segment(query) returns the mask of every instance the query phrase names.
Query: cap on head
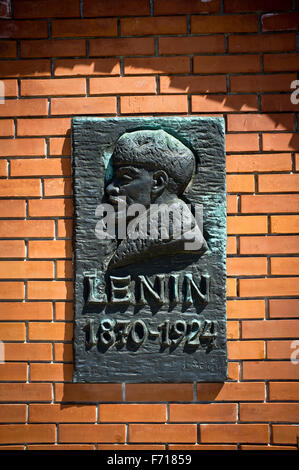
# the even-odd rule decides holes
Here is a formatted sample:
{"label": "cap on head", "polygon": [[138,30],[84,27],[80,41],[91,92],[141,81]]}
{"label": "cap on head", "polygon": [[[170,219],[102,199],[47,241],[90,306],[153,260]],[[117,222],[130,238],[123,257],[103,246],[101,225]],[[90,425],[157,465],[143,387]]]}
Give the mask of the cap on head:
{"label": "cap on head", "polygon": [[176,138],[163,130],[140,130],[138,131],[124,133],[118,140],[114,151],[112,155],[112,161],[114,166],[127,165],[125,164],[144,167],[150,170],[164,170],[172,180],[172,184],[173,188],[177,194],[181,194],[185,189],[191,180],[194,171],[195,163],[195,157],[192,151]]}

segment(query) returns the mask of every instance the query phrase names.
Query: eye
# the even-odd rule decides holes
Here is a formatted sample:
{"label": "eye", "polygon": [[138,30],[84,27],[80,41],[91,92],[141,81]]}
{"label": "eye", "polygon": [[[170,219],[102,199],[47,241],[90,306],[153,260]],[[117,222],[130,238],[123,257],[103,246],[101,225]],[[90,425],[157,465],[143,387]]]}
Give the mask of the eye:
{"label": "eye", "polygon": [[125,182],[129,182],[133,180],[133,178],[128,174],[124,174],[120,176],[120,180],[121,180]]}

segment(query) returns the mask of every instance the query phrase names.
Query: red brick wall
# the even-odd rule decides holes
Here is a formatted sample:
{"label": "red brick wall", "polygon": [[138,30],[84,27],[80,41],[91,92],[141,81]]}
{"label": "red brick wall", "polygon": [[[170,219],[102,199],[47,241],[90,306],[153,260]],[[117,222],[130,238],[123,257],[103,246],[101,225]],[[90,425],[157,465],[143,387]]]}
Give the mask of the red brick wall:
{"label": "red brick wall", "polygon": [[[120,448],[216,449],[295,448],[299,427],[299,366],[290,362],[291,342],[299,337],[299,259],[296,255],[299,247],[299,136],[297,124],[299,106],[290,102],[291,82],[298,77],[299,54],[296,50],[296,27],[299,23],[299,2],[291,0],[114,0],[110,2],[89,0],[14,0],[13,4],[6,0],[0,2],[0,78],[5,84],[5,103],[0,105],[0,257],[0,337],[5,347],[5,362],[0,365],[0,448],[44,449],[52,447],[89,449]],[[127,115],[192,114],[225,116],[227,133],[228,245],[228,336],[229,380],[224,384],[85,384],[72,384],[72,330],[73,326],[71,253],[72,206],[70,168],[70,118],[75,115]]]}

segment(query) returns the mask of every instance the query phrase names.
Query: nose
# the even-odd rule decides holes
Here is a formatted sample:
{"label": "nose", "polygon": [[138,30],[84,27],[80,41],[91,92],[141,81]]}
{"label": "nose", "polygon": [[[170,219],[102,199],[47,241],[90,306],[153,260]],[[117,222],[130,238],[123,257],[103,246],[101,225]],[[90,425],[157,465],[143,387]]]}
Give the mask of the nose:
{"label": "nose", "polygon": [[106,187],[106,191],[108,195],[118,195],[119,193],[119,187],[112,182]]}

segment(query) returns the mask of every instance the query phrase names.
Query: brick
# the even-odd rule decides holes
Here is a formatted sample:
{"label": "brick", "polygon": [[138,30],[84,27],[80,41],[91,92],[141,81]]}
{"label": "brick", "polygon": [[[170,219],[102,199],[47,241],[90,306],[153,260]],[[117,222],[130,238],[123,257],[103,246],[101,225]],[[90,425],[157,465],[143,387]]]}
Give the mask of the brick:
{"label": "brick", "polygon": [[209,93],[226,92],[226,80],[225,76],[169,76],[171,77],[164,76],[160,76],[160,89],[161,93]]}
{"label": "brick", "polygon": [[0,299],[10,299],[12,300],[23,299],[24,295],[24,283],[22,282],[0,282]]}
{"label": "brick", "polygon": [[296,41],[295,34],[291,33],[284,34],[268,34],[242,35],[233,35],[228,37],[229,45],[229,52],[236,52],[234,53],[243,52],[269,52],[284,51],[288,52],[292,50],[296,50]]}
{"label": "brick", "polygon": [[24,258],[25,256],[25,245],[24,241],[9,240],[5,241],[0,241],[0,258]]}
{"label": "brick", "polygon": [[274,318],[293,317],[297,318],[298,316],[299,300],[297,299],[274,299],[269,301],[269,310],[270,318]]}
{"label": "brick", "polygon": [[17,124],[17,130],[18,136],[40,136],[61,135],[65,135],[70,128],[71,124],[71,118],[48,118],[38,119],[32,118],[34,119],[18,119]]}
{"label": "brick", "polygon": [[241,443],[239,442],[252,443],[265,443],[269,442],[269,429],[268,425],[264,424],[206,424],[204,425],[200,425],[201,441],[202,443],[206,442]]}
{"label": "brick", "polygon": [[57,272],[56,277],[58,278],[69,279],[73,278],[73,270],[72,261],[57,261]]}
{"label": "brick", "polygon": [[[239,339],[239,322],[237,321],[228,321],[227,324],[227,338],[230,339]],[[227,292],[228,297],[229,296],[233,294],[232,293]],[[236,291],[235,293],[232,295],[236,295]],[[235,281],[234,279],[233,281]]]}
{"label": "brick", "polygon": [[29,424],[21,425],[11,424],[9,425],[2,425],[0,428],[0,442],[8,444],[11,443],[18,443],[22,442],[26,443],[55,442],[56,436],[56,428],[54,424]]}
{"label": "brick", "polygon": [[154,9],[154,13],[163,15],[172,14],[194,14],[199,13],[218,12],[220,8],[220,4],[219,0],[212,0],[208,2],[203,2],[199,0],[185,0],[183,3],[179,0],[156,0]]}
{"label": "brick", "polygon": [[82,56],[86,56],[86,45],[84,40],[37,40],[31,41],[27,40],[21,42],[21,57],[23,58],[46,57],[44,58],[63,57]]}
{"label": "brick", "polygon": [[194,73],[227,73],[250,72],[260,72],[260,60],[259,55],[214,55],[212,56],[205,55],[201,56],[194,56]]}
{"label": "brick", "polygon": [[237,409],[235,404],[211,404],[175,404],[169,405],[169,422],[215,422],[222,421],[235,422],[237,415]]}
{"label": "brick", "polygon": [[251,192],[254,192],[255,188],[255,186],[254,175],[228,175],[227,178],[227,191],[230,193]]}
{"label": "brick", "polygon": [[154,57],[152,58],[128,58],[124,60],[124,66],[125,74],[156,74],[189,73],[190,71],[190,57],[181,57],[179,61],[178,61],[177,57]]}
{"label": "brick", "polygon": [[262,146],[264,151],[278,150],[294,150],[299,149],[299,134],[288,133],[278,134],[262,134]]}
{"label": "brick", "polygon": [[27,179],[12,179],[8,180],[1,181],[0,196],[3,197],[12,197],[41,196],[41,186],[39,180]]}
{"label": "brick", "polygon": [[267,274],[267,257],[244,257],[246,258],[239,257],[235,257],[227,259],[227,274],[231,276],[235,275],[239,276],[258,275],[262,275]]}
{"label": "brick", "polygon": [[45,199],[41,200],[29,200],[29,217],[57,217],[61,216],[63,217],[72,215],[72,203],[71,199]]}
{"label": "brick", "polygon": [[[252,155],[227,155],[226,160],[226,168],[227,172],[250,173],[256,172],[285,171],[292,171],[292,165],[291,154],[285,154],[280,154]],[[230,118],[235,115],[228,115],[227,118]],[[231,123],[233,121],[227,120]],[[271,175],[271,179],[272,177],[275,175]]]}
{"label": "brick", "polygon": [[40,138],[32,139],[24,139],[20,138],[18,139],[5,139],[1,140],[0,145],[0,156],[10,157],[19,156],[44,156],[46,151],[45,140]]}
{"label": "brick", "polygon": [[11,119],[3,119],[1,120],[0,137],[12,137],[14,134],[14,121]]}
{"label": "brick", "polygon": [[53,278],[54,269],[53,262],[49,261],[0,261],[0,278],[4,279],[4,278],[8,279],[25,278],[33,279],[38,278]]}
{"label": "brick", "polygon": [[135,404],[107,404],[105,405],[100,405],[99,416],[99,421],[102,422],[166,422],[166,405],[152,404],[148,405],[142,404],[143,405]]}
{"label": "brick", "polygon": [[82,19],[52,20],[52,33],[53,37],[76,37],[105,36],[117,36],[117,22],[116,18],[112,18],[106,19],[97,18],[95,19]]}
{"label": "brick", "polygon": [[256,114],[252,115],[248,114],[232,114],[227,116],[227,130],[230,131],[265,131],[294,130],[294,118],[292,114],[267,114],[269,115]]}
{"label": "brick", "polygon": [[268,14],[262,15],[261,19],[262,23],[262,31],[277,31],[294,30],[298,30],[299,16],[299,12],[292,12],[290,13]]}
{"label": "brick", "polygon": [[202,451],[208,450],[206,451],[229,450],[237,450],[237,446],[235,445],[203,445],[199,444],[189,445],[175,445],[169,444],[168,449],[173,451],[178,450],[186,451],[190,450],[197,451],[204,450]]}
{"label": "brick", "polygon": [[95,402],[95,403],[102,402],[111,402],[122,401],[122,388],[121,384],[55,384],[55,402],[84,402],[88,403]]}
{"label": "brick", "polygon": [[252,234],[261,233],[267,233],[267,216],[230,216],[227,218],[228,234],[247,234],[254,233]]}
{"label": "brick", "polygon": [[10,172],[11,176],[54,176],[69,175],[71,174],[70,161],[69,159],[52,158],[50,159],[28,159],[12,160],[10,166]]}
{"label": "brick", "polygon": [[19,302],[1,302],[0,307],[0,320],[20,321],[23,320],[52,320],[52,304],[48,302],[25,302],[27,303]]}
{"label": "brick", "polygon": [[299,171],[299,154],[295,154],[295,159],[296,171]]}
{"label": "brick", "polygon": [[263,341],[232,341],[228,343],[228,356],[230,360],[238,360],[259,359],[265,359],[265,349]]}
{"label": "brick", "polygon": [[187,22],[185,17],[181,16],[169,16],[167,17],[162,17],[128,18],[120,20],[121,30],[121,35],[126,36],[139,36],[152,35],[175,34],[182,34],[187,33]]}
{"label": "brick", "polygon": [[193,96],[191,101],[192,105],[192,112],[225,112],[256,111],[258,108],[257,97],[253,95],[246,96],[246,102],[243,95],[216,95],[208,94],[210,95],[197,96]]}
{"label": "brick", "polygon": [[57,343],[55,344],[54,345],[54,360],[57,362],[73,362],[73,344]]}
{"label": "brick", "polygon": [[241,382],[239,383],[227,382],[223,384],[221,383],[203,383],[197,384],[197,401],[249,401],[264,401],[265,397],[265,384],[261,382],[251,383]]}
{"label": "brick", "polygon": [[55,281],[50,282],[48,281],[28,281],[28,299],[45,300],[49,299],[58,300],[71,300],[73,295],[73,282]]}
{"label": "brick", "polygon": [[240,450],[255,451],[259,451],[257,450],[264,451],[273,451],[277,450],[281,451],[286,450],[297,450],[297,448],[296,447],[286,446],[282,446],[264,445],[266,446],[260,445],[241,445],[240,448]]}
{"label": "brick", "polygon": [[271,232],[274,233],[299,233],[299,218],[296,216],[272,216],[271,219]]}
{"label": "brick", "polygon": [[29,406],[29,422],[31,423],[38,422],[42,423],[71,422],[96,422],[96,409],[95,405],[82,405],[79,407],[69,406],[65,406],[58,404],[33,404]]}
{"label": "brick", "polygon": [[17,45],[16,41],[1,41],[0,44],[0,57],[7,58],[13,58],[17,57]]}
{"label": "brick", "polygon": [[[266,75],[253,75],[231,76],[230,78],[231,92],[260,92],[283,91],[290,91],[290,84],[295,78],[295,74],[268,74]],[[266,119],[265,115],[263,119]]]}
{"label": "brick", "polygon": [[52,345],[49,343],[38,343],[34,344],[30,343],[18,344],[17,349],[14,343],[9,343],[5,345],[5,354],[6,360],[11,361],[35,361],[39,360],[50,361],[52,360]]}
{"label": "brick", "polygon": [[0,160],[0,177],[7,177],[7,161],[5,160]]}
{"label": "brick", "polygon": [[287,278],[249,279],[242,279],[239,281],[240,295],[245,297],[250,296],[258,297],[271,296],[278,297],[276,296],[298,295],[299,289],[299,283],[298,278],[292,277]]}
{"label": "brick", "polygon": [[192,424],[132,424],[129,428],[129,442],[150,442],[157,443],[161,442],[178,443],[182,443],[186,442],[195,443],[197,439],[196,435],[197,433],[197,429],[196,425]]}
{"label": "brick", "polygon": [[237,381],[240,379],[240,366],[239,362],[229,362],[228,365],[228,380]]}
{"label": "brick", "polygon": [[54,155],[65,156],[70,156],[71,154],[71,143],[70,138],[64,137],[66,138],[50,138],[49,141],[49,154],[50,156]]}
{"label": "brick", "polygon": [[22,238],[26,237],[39,238],[45,237],[46,238],[54,236],[54,221],[44,221],[22,220],[9,220],[7,221],[2,221],[0,228],[0,237],[7,238]]}
{"label": "brick", "polygon": [[227,319],[254,318],[264,318],[265,314],[265,304],[264,300],[233,300],[227,302]]}
{"label": "brick", "polygon": [[[291,354],[293,349],[292,346],[293,340],[283,340],[279,339],[278,341],[272,340],[274,341],[267,341],[267,358],[270,359],[290,359]],[[298,344],[299,346],[299,341]]]}
{"label": "brick", "polygon": [[249,134],[243,133],[238,134],[226,134],[226,152],[259,151],[259,138],[258,134],[250,133]]}
{"label": "brick", "polygon": [[246,15],[246,22],[243,15],[231,15],[227,16],[217,15],[210,16],[197,16],[191,17],[191,33],[227,33],[250,32],[258,32],[257,15]]}
{"label": "brick", "polygon": [[58,220],[58,237],[63,238],[70,238],[72,235],[72,229],[73,231],[72,224],[72,220]]}
{"label": "brick", "polygon": [[26,20],[22,21],[8,20],[0,20],[0,38],[9,38],[13,39],[30,38],[44,38],[48,37],[48,26],[47,21],[36,21]]}
{"label": "brick", "polygon": [[71,17],[80,17],[80,13],[79,0],[65,0],[61,2],[57,0],[52,0],[50,3],[46,0],[39,0],[37,8],[36,1],[32,0],[15,0],[14,5],[14,18],[38,18],[61,17],[68,17],[71,11]]}
{"label": "brick", "polygon": [[5,77],[30,77],[51,76],[51,64],[50,60],[45,59],[37,60],[32,60],[26,59],[24,60],[8,60],[0,62],[0,76]]}
{"label": "brick", "polygon": [[288,0],[282,3],[280,0],[246,0],[241,3],[236,0],[225,0],[225,4],[224,9],[225,12],[232,12],[239,11],[237,12],[256,11],[271,11],[288,9],[292,9],[292,1]]}
{"label": "brick", "polygon": [[299,380],[299,368],[294,366],[291,362],[285,361],[254,361],[248,362],[244,361],[243,364],[243,380]]}
{"label": "brick", "polygon": [[254,320],[248,321],[242,321],[242,338],[287,338],[294,338],[299,337],[299,320],[268,320],[264,321]]}
{"label": "brick", "polygon": [[240,254],[268,254],[297,253],[299,244],[299,236],[274,236],[260,237],[240,237]]}
{"label": "brick", "polygon": [[17,446],[19,445],[12,445],[4,446],[6,445],[1,445],[0,449],[3,450],[24,450],[25,448],[23,444],[23,446],[21,445]]}
{"label": "brick", "polygon": [[291,425],[272,425],[273,439],[273,443],[282,444],[297,444],[297,438],[299,431],[299,426]]}
{"label": "brick", "polygon": [[147,15],[150,13],[149,6],[149,2],[141,2],[137,0],[126,0],[125,2],[122,0],[114,0],[107,10],[107,4],[100,2],[95,2],[92,0],[85,0],[84,5],[84,14],[86,17],[101,16],[99,17],[114,16],[126,16]]}
{"label": "brick", "polygon": [[125,442],[125,424],[62,424],[59,427],[59,442],[69,442],[73,443],[80,442],[99,442],[103,443],[108,442],[114,442],[116,443]]}
{"label": "brick", "polygon": [[79,445],[81,444],[75,445],[67,444],[65,445],[56,444],[52,445],[29,445],[25,447],[29,450],[35,451],[33,450],[42,451],[50,451],[55,450],[53,451],[60,450],[66,451],[77,450],[94,450],[94,445]]}
{"label": "brick", "polygon": [[159,95],[157,96],[137,96],[121,97],[121,114],[131,114],[154,113],[165,113],[163,112],[172,113],[188,113],[188,105],[186,96],[173,96]]}
{"label": "brick", "polygon": [[264,71],[267,72],[275,71],[279,72],[288,71],[297,71],[298,67],[299,54],[293,53],[287,54],[264,54]]}
{"label": "brick", "polygon": [[271,274],[276,275],[294,275],[299,274],[299,258],[295,258],[293,257],[289,258],[285,257],[274,257],[276,258],[271,258]]}
{"label": "brick", "polygon": [[6,404],[4,405],[0,405],[0,422],[3,423],[7,423],[11,422],[16,423],[25,423],[26,421],[27,410],[26,409],[26,405],[10,404]]}
{"label": "brick", "polygon": [[112,114],[116,112],[116,98],[112,97],[90,97],[86,98],[53,98],[51,101],[51,115],[62,115],[67,113],[73,115],[80,114]]}
{"label": "brick", "polygon": [[237,252],[237,244],[236,237],[228,237],[227,240],[227,254],[236,254]]}
{"label": "brick", "polygon": [[146,401],[155,402],[162,402],[193,401],[193,393],[192,384],[179,384],[126,384],[126,401],[140,402],[148,402]]}
{"label": "brick", "polygon": [[111,56],[142,55],[155,55],[154,38],[102,38],[100,39],[92,39],[89,41],[90,49],[90,56],[106,56],[104,57]]}
{"label": "brick", "polygon": [[0,110],[0,116],[10,116],[14,117],[21,116],[40,116],[47,115],[47,99],[36,99],[32,100],[28,99],[23,99],[21,100],[6,100],[6,102],[1,105]]}
{"label": "brick", "polygon": [[56,320],[62,320],[64,321],[73,320],[73,303],[57,302],[55,304],[56,314],[55,316]]}
{"label": "brick", "polygon": [[289,111],[293,112],[299,109],[299,104],[293,104],[291,101],[291,94],[266,94],[261,97],[261,106],[262,112],[280,112]]}
{"label": "brick", "polygon": [[237,213],[238,211],[238,196],[234,195],[228,195],[227,198],[227,213]]}
{"label": "brick", "polygon": [[266,422],[270,421],[281,422],[298,422],[299,418],[299,409],[296,404],[282,403],[258,403],[254,404],[248,403],[240,404],[240,421],[259,422]]}
{"label": "brick", "polygon": [[283,401],[287,400],[290,401],[297,401],[298,399],[299,387],[299,381],[298,383],[284,382],[270,382],[269,385],[269,400],[274,401],[278,401],[276,400]]}
{"label": "brick", "polygon": [[25,323],[14,323],[10,322],[4,323],[6,322],[1,322],[0,325],[0,340],[3,341],[25,341],[26,333]]}
{"label": "brick", "polygon": [[6,363],[1,363],[0,366],[1,381],[13,381],[26,382],[27,380],[27,364],[11,363]]}
{"label": "brick", "polygon": [[30,383],[20,384],[12,383],[8,384],[0,383],[0,402],[8,402],[6,401],[14,402],[36,402],[34,401],[43,402],[50,402],[52,399],[52,386],[49,384],[28,384]]}
{"label": "brick", "polygon": [[70,178],[53,178],[51,179],[44,179],[44,194],[46,197],[51,196],[65,196],[72,195],[72,182]]}
{"label": "brick", "polygon": [[71,95],[86,95],[86,83],[85,79],[81,78],[70,78],[62,79],[57,78],[53,79],[36,79],[32,80],[30,79],[21,81],[21,96],[41,96],[45,95],[48,96]]}
{"label": "brick", "polygon": [[112,94],[116,95],[123,94],[143,94],[150,93],[152,94],[156,92],[156,82],[154,77],[104,77],[100,78],[90,78],[90,95],[105,94]]}
{"label": "brick", "polygon": [[[7,97],[17,97],[18,95],[18,84],[16,79],[9,79],[5,80],[6,79],[2,80],[4,87],[4,96]],[[5,104],[3,103],[2,103],[1,106]]]}
{"label": "brick", "polygon": [[71,341],[73,337],[73,326],[71,323],[59,322],[33,322],[28,324],[28,337],[29,341]]}
{"label": "brick", "polygon": [[101,58],[99,59],[59,59],[55,60],[54,73],[57,76],[61,76],[74,75],[78,76],[95,75],[119,75],[120,73],[119,59]]}
{"label": "brick", "polygon": [[30,368],[30,377],[32,382],[37,381],[47,382],[58,381],[64,382],[65,381],[72,381],[73,371],[73,367],[71,364],[55,363],[47,364],[45,368],[45,363],[31,363]]}
{"label": "brick", "polygon": [[242,212],[253,213],[259,213],[268,212],[272,213],[279,212],[297,212],[299,205],[299,197],[296,195],[292,195],[284,194],[282,195],[247,195],[241,196],[241,206]]}
{"label": "brick", "polygon": [[72,253],[72,247],[71,242],[67,242],[63,240],[48,240],[44,241],[29,241],[28,248],[28,258],[62,258],[71,257]]}
{"label": "brick", "polygon": [[160,55],[167,54],[190,54],[213,53],[218,53],[225,52],[225,47],[224,36],[220,35],[208,35],[210,36],[187,37],[171,37],[159,38],[159,51]]}

